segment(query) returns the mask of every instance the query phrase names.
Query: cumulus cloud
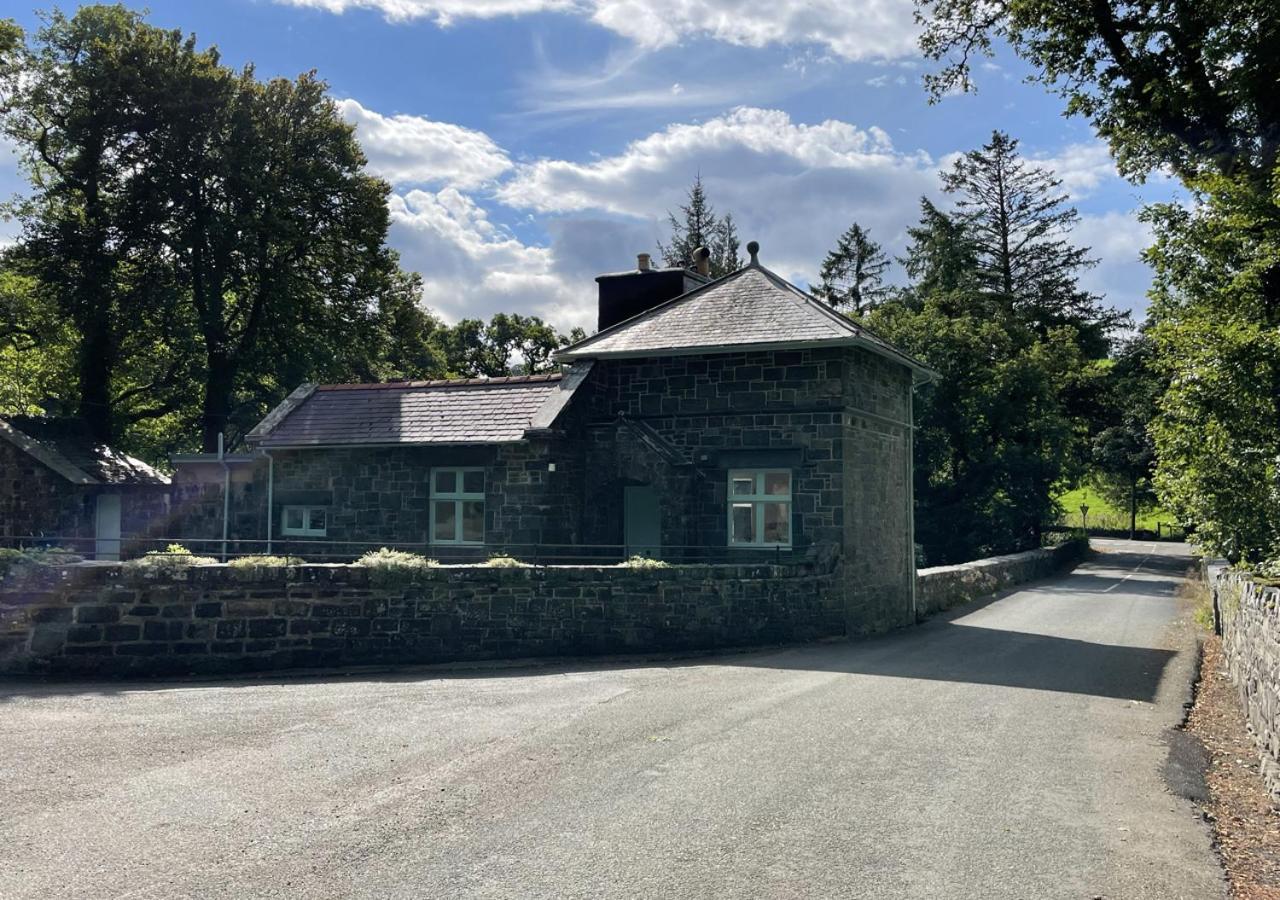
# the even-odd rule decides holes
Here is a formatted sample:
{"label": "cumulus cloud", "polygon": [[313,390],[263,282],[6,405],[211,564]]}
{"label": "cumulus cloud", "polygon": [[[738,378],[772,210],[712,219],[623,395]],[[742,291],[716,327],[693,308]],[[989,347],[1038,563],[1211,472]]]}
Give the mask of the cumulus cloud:
{"label": "cumulus cloud", "polygon": [[370,169],[394,184],[436,184],[464,188],[474,188],[491,181],[512,166],[506,153],[484,133],[456,125],[408,115],[386,116],[366,108],[353,99],[339,101],[338,106],[345,119],[356,127],[357,136],[369,160]]}
{"label": "cumulus cloud", "polygon": [[566,280],[553,266],[554,258],[552,249],[524,244],[507,229],[491,221],[486,211],[468,195],[452,187],[436,192],[417,189],[390,197],[391,228],[390,241],[400,251],[405,267],[421,272],[424,283],[423,302],[452,322],[465,317],[488,317],[499,310],[538,314],[563,328],[593,324],[594,283]]}
{"label": "cumulus cloud", "polygon": [[1090,247],[1100,264],[1082,276],[1082,284],[1086,289],[1103,296],[1108,305],[1134,312],[1135,325],[1141,321],[1148,305],[1146,294],[1151,282],[1151,271],[1141,258],[1142,251],[1152,243],[1153,237],[1149,226],[1137,219],[1137,212],[1114,210],[1099,214],[1083,215],[1072,237],[1077,244]]}
{"label": "cumulus cloud", "polygon": [[[424,275],[424,301],[450,320],[508,310],[540,315],[562,329],[595,325],[595,274],[633,267],[636,252],[652,252],[666,233],[665,214],[679,207],[693,178],[699,173],[717,210],[733,212],[743,241],[760,240],[763,263],[802,285],[814,279],[822,258],[852,221],[860,222],[894,256],[906,249],[906,229],[918,220],[921,195],[938,196],[938,162],[923,152],[897,149],[884,131],[833,119],[808,125],[779,110],[740,108],[701,123],[673,125],[635,141],[615,155],[581,161],[545,159],[512,165],[499,147],[493,155],[507,165],[502,171],[468,177],[481,169],[457,166],[452,182],[431,190],[402,188],[391,198],[392,240],[407,266]],[[1148,237],[1127,211],[1084,217],[1075,240],[1092,246],[1103,263],[1087,275],[1086,286],[1122,308],[1143,308],[1148,275],[1138,256]],[[1060,173],[1079,189],[1106,177],[1096,156],[1069,146],[1056,159],[1073,161]]]}
{"label": "cumulus cloud", "polygon": [[841,0],[810,0],[804,3],[781,3],[776,0],[276,0],[283,3],[341,13],[349,9],[373,9],[395,22],[425,17],[443,26],[462,19],[521,15],[542,12],[570,13],[585,17],[645,48],[672,46],[685,37],[700,36],[740,46],[761,47],[774,44],[825,47],[830,53],[848,60],[893,59],[916,54],[916,31],[911,4],[902,0],[862,0],[856,4]]}
{"label": "cumulus cloud", "polygon": [[1069,144],[1053,156],[1037,157],[1033,162],[1052,171],[1063,182],[1063,186],[1072,198],[1077,199],[1090,195],[1107,181],[1120,178],[1106,144],[1100,141]]}
{"label": "cumulus cloud", "polygon": [[677,210],[692,179],[700,173],[710,196],[720,210],[734,212],[743,240],[760,239],[766,263],[786,274],[808,279],[838,235],[856,219],[892,248],[900,248],[907,224],[915,220],[919,196],[936,188],[935,164],[924,152],[899,153],[883,130],[832,120],[811,125],[792,121],[789,115],[779,110],[741,108],[699,124],[676,124],[632,143],[617,155],[588,162],[542,160],[520,165],[497,189],[497,197],[508,205],[544,214],[609,213],[648,223],[650,243],[626,250],[625,255],[650,248],[663,233],[662,221],[667,210]]}

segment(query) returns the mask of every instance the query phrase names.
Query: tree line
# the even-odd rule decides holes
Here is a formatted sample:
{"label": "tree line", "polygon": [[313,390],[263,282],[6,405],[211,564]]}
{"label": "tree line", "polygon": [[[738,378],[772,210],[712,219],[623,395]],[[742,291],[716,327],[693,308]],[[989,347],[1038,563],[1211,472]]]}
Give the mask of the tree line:
{"label": "tree line", "polygon": [[236,71],[182,32],[157,29],[123,6],[84,6],[71,17],[55,11],[31,37],[11,22],[0,22],[0,130],[15,145],[32,190],[6,210],[22,224],[21,237],[0,259],[0,371],[4,377],[3,412],[13,414],[51,407],[79,415],[98,439],[155,459],[174,449],[215,449],[221,433],[235,441],[296,383],[506,374],[512,359],[532,368],[546,367],[550,353],[570,339],[535,317],[508,314],[447,326],[420,305],[420,277],[403,270],[387,244],[389,185],[365,172],[366,157],[314,72],[293,79],[259,80],[251,65]]}

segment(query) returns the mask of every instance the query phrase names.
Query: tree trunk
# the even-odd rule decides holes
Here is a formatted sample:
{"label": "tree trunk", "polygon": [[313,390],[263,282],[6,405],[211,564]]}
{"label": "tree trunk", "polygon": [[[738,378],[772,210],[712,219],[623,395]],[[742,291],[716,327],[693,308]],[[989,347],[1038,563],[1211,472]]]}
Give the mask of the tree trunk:
{"label": "tree trunk", "polygon": [[1130,518],[1129,539],[1134,540],[1136,536],[1136,476],[1131,476],[1129,512],[1130,512]]}
{"label": "tree trunk", "polygon": [[108,322],[96,316],[83,331],[77,353],[78,392],[79,396],[78,415],[86,424],[93,438],[103,444],[110,444],[114,438],[114,421],[111,391],[115,352]]}
{"label": "tree trunk", "polygon": [[234,364],[223,354],[214,352],[207,354],[207,368],[201,414],[201,452],[214,453],[218,450],[218,436],[227,432],[236,372]]}

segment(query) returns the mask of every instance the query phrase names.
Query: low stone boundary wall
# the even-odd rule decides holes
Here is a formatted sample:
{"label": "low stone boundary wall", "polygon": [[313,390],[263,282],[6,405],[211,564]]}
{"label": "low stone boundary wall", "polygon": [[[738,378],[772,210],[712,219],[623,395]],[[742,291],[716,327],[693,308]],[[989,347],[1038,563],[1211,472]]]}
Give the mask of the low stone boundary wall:
{"label": "low stone boundary wall", "polygon": [[315,565],[246,571],[223,565],[195,566],[168,576],[146,575],[119,565],[79,564],[62,568],[26,567],[0,581],[0,673],[207,673],[368,664],[414,664],[483,659],[707,649],[804,640],[844,634],[844,616],[837,571],[833,565],[807,563],[795,565],[683,566],[649,570],[603,567],[502,568],[441,566],[404,585],[385,584],[386,576],[352,565]]}
{"label": "low stone boundary wall", "polygon": [[1019,583],[1047,577],[1067,566],[1076,564],[1087,554],[1088,540],[1070,540],[1059,546],[988,558],[956,565],[927,568],[918,571],[916,599],[917,617],[925,617],[974,600]]}
{"label": "low stone boundary wall", "polygon": [[1229,676],[1238,689],[1247,721],[1260,751],[1262,776],[1273,800],[1280,804],[1280,587],[1265,586],[1240,573],[1211,566],[1208,573],[1213,594],[1216,620],[1220,622]]}

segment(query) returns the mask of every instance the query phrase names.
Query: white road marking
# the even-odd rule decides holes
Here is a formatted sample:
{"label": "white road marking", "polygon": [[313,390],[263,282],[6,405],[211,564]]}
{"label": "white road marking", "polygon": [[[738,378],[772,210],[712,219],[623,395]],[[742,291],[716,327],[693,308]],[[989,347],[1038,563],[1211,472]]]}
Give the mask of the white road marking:
{"label": "white road marking", "polygon": [[1155,543],[1148,545],[1148,553],[1144,556],[1130,573],[1117,581],[1115,584],[1101,591],[1101,593],[1107,593],[1112,591],[1131,578],[1141,570],[1143,565],[1151,556],[1155,549]]}

